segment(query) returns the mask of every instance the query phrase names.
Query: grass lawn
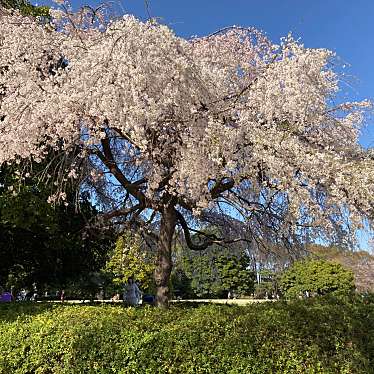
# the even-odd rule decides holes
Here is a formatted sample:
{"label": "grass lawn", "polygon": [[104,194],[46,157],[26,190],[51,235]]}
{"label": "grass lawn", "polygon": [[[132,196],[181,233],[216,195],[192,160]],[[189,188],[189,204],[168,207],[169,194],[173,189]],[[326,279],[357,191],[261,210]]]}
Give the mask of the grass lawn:
{"label": "grass lawn", "polygon": [[372,301],[355,297],[347,299],[320,298],[287,302],[253,304],[244,306],[187,303],[175,304],[165,312],[152,307],[127,308],[120,304],[110,305],[58,304],[48,303],[0,305],[0,374],[38,373],[210,373],[374,373],[374,305]]}

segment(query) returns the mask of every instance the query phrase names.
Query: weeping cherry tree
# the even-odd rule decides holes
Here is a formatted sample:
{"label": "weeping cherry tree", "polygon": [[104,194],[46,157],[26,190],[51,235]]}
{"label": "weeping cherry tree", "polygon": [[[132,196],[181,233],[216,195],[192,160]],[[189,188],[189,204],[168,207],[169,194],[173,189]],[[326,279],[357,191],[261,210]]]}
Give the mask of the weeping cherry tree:
{"label": "weeping cherry tree", "polygon": [[[142,22],[130,15],[105,23],[98,12],[85,8],[76,14],[65,8],[65,12],[52,11],[53,20],[48,24],[2,9],[0,13],[0,164],[17,162],[21,165],[19,178],[33,172],[32,165],[55,154],[59,161],[40,175],[41,180],[52,179],[56,188],[48,200],[52,203],[64,203],[66,188],[72,180],[80,188],[77,194],[88,193],[102,213],[101,220],[134,226],[156,244],[156,268],[157,302],[160,307],[168,306],[168,283],[172,266],[172,241],[178,229],[191,249],[202,250],[211,245],[246,240],[250,242],[285,239],[291,244],[299,238],[331,240],[337,237],[354,238],[355,233],[372,214],[374,190],[373,152],[360,147],[358,140],[365,113],[371,107],[368,101],[335,104],[341,80],[334,68],[335,55],[328,49],[308,49],[288,35],[277,46],[256,29],[233,27],[224,29],[207,36],[187,40],[177,36],[169,28],[154,21]],[[240,222],[241,230],[226,230],[226,235],[204,234],[203,222],[223,221]]]}

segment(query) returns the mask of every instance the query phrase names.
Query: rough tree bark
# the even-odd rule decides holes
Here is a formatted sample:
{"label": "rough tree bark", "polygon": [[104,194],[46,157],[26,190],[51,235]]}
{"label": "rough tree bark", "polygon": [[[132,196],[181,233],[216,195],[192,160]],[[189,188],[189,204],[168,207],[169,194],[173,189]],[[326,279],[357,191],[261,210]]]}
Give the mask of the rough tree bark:
{"label": "rough tree bark", "polygon": [[156,294],[156,304],[158,307],[166,309],[169,305],[169,281],[172,268],[172,260],[171,255],[172,245],[172,241],[176,226],[177,218],[175,209],[173,205],[169,205],[164,208],[161,214],[161,222],[159,235],[159,239],[157,247],[156,267],[154,276],[157,289]]}

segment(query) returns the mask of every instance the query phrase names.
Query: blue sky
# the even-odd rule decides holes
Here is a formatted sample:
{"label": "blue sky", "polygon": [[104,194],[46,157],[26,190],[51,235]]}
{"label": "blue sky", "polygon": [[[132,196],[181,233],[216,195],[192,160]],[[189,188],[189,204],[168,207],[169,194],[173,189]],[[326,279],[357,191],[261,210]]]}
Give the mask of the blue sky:
{"label": "blue sky", "polygon": [[[194,35],[205,35],[215,31],[220,28],[232,25],[253,26],[265,32],[273,42],[278,43],[280,38],[291,32],[308,47],[327,48],[335,52],[348,67],[346,71],[348,84],[342,86],[342,92],[340,96],[350,100],[374,99],[374,0],[264,0],[260,1],[246,0],[190,0],[186,1],[170,0],[149,0],[149,10],[152,17],[159,17],[162,23],[166,24],[174,30],[177,35],[188,38]],[[148,18],[147,12],[144,0],[124,0],[120,2],[115,0],[114,4],[119,13],[131,13],[142,19]],[[364,146],[374,146],[374,118],[363,131],[360,142]],[[92,1],[72,0],[73,7],[77,8],[82,5],[96,6],[103,1]],[[50,0],[38,0],[39,5],[52,5]],[[361,240],[361,247],[366,247],[364,234]]]}
{"label": "blue sky", "polygon": [[[253,26],[265,32],[276,44],[280,37],[287,35],[290,31],[308,47],[327,48],[334,51],[348,67],[345,72],[349,75],[347,80],[349,84],[342,86],[342,95],[351,100],[374,99],[374,0],[264,0],[260,1],[246,0],[190,0],[186,1],[176,0],[148,0],[151,17],[159,18],[180,36],[188,38],[193,35],[204,35],[226,26],[236,25],[245,26]],[[125,0],[121,1],[114,0],[115,6],[119,13],[130,13],[144,19],[148,17],[144,0]],[[365,146],[374,146],[374,128],[368,124],[361,137],[361,144]],[[97,1],[72,0],[73,7],[76,8],[84,4],[94,6],[103,2]],[[52,5],[50,0],[39,0],[38,4]]]}

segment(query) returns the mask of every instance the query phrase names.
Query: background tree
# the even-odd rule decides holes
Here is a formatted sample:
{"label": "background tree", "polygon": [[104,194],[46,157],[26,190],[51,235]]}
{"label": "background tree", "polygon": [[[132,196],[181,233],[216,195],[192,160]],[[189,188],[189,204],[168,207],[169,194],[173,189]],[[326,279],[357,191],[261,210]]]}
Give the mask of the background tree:
{"label": "background tree", "polygon": [[[70,282],[90,272],[99,270],[105,262],[111,246],[111,238],[112,232],[93,230],[88,229],[87,224],[98,214],[88,201],[81,197],[79,211],[74,204],[75,196],[71,193],[67,194],[66,199],[67,205],[51,206],[47,201],[51,188],[50,184],[38,185],[37,178],[26,177],[19,185],[21,165],[15,165],[0,167],[0,283],[8,288],[31,287],[35,282],[40,290],[53,287],[64,287]],[[37,166],[43,170],[42,165]]]}
{"label": "background tree", "polygon": [[257,276],[254,294],[255,298],[263,299],[264,298],[270,298],[279,297],[279,287],[278,282],[279,272],[273,270],[265,269],[261,269],[257,274]]}
{"label": "background tree", "polygon": [[216,246],[212,246],[204,251],[195,252],[187,248],[180,249],[176,257],[172,279],[174,291],[184,297],[200,297],[227,298],[229,290],[233,292],[237,295],[248,295],[252,293],[254,289],[254,273],[251,269],[250,264],[251,259],[246,253],[237,249],[229,248],[222,249]]}
{"label": "background tree", "polygon": [[320,260],[304,260],[302,261],[298,261],[291,265],[290,268],[281,275],[279,285],[281,289],[287,297],[296,297],[303,296],[308,292],[311,297],[313,294],[322,295],[330,293],[340,294],[352,292],[355,288],[353,273],[349,270],[345,269],[341,264]]}
{"label": "background tree", "polygon": [[140,282],[142,290],[149,292],[154,290],[153,274],[154,270],[154,257],[152,253],[144,249],[144,244],[139,236],[130,232],[126,232],[117,238],[115,247],[112,252],[104,270],[112,275],[114,284],[118,285],[120,287],[127,283],[128,278],[132,277],[135,280]]}
{"label": "background tree", "polygon": [[[289,247],[317,237],[332,241],[354,236],[355,230],[361,227],[363,217],[372,215],[372,198],[374,190],[373,155],[358,144],[358,137],[364,111],[370,106],[369,102],[332,104],[339,87],[339,78],[332,68],[333,53],[324,49],[308,49],[288,36],[277,46],[255,29],[227,28],[205,37],[186,40],[177,37],[168,28],[153,21],[142,23],[129,15],[108,24],[100,22],[100,13],[86,7],[76,14],[53,11],[55,28],[28,21],[16,15],[1,15],[0,98],[0,163],[23,159],[38,161],[46,157],[49,148],[76,156],[59,165],[56,192],[49,197],[51,202],[63,201],[66,180],[79,176],[81,190],[89,191],[104,220],[128,224],[157,245],[155,277],[158,305],[164,307],[168,305],[169,279],[172,267],[172,241],[177,225],[182,229],[186,242],[191,249],[202,250],[213,244],[240,241],[277,244],[282,241]],[[197,242],[190,235],[207,223],[225,227],[225,237],[201,233]],[[239,221],[247,227],[237,231]]]}
{"label": "background tree", "polygon": [[350,251],[337,246],[333,246],[309,245],[308,248],[313,255],[324,260],[336,262],[353,272],[355,280],[356,289],[360,292],[366,292],[364,291],[374,292],[374,256],[365,251]]}
{"label": "background tree", "polygon": [[50,8],[46,6],[36,6],[32,5],[29,1],[23,0],[0,0],[0,8],[9,9],[16,9],[24,16],[40,17],[45,18],[49,18],[50,16],[49,12]]}
{"label": "background tree", "polygon": [[227,292],[232,291],[237,296],[249,295],[253,293],[254,289],[254,280],[255,276],[253,272],[249,269],[250,262],[248,257],[244,254],[238,257],[233,255],[229,256],[218,256],[217,261],[218,272],[222,290],[224,290]]}

